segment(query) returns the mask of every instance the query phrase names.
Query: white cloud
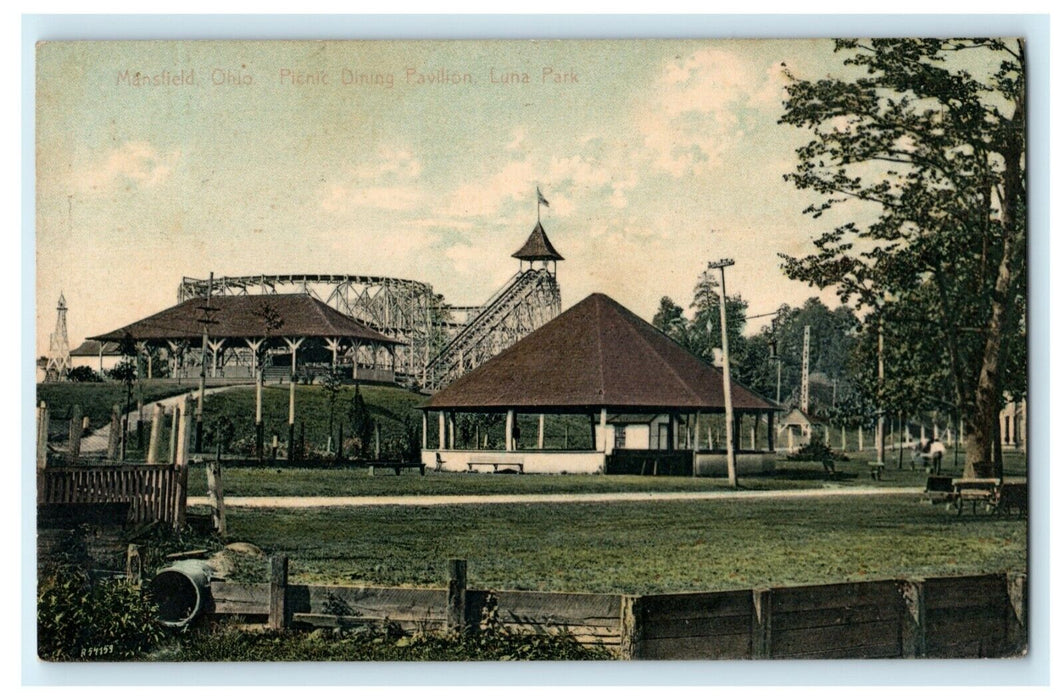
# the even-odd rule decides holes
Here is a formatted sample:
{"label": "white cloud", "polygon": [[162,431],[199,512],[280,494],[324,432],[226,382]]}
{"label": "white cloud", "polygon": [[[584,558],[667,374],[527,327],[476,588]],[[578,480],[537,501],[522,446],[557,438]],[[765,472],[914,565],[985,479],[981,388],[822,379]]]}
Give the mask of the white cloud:
{"label": "white cloud", "polygon": [[150,143],[137,141],[125,143],[109,152],[100,160],[83,170],[72,173],[72,184],[75,190],[91,193],[102,193],[113,189],[134,186],[152,188],[167,180],[180,160],[182,154],[177,150],[163,154]]}
{"label": "white cloud", "polygon": [[700,175],[723,164],[727,153],[746,133],[737,111],[745,109],[771,113],[778,111],[785,81],[782,65],[778,62],[760,69],[728,50],[708,47],[665,66],[651,97],[642,106],[638,124],[649,159],[653,166],[678,178],[688,175]]}
{"label": "white cloud", "polygon": [[397,212],[414,210],[422,206],[424,199],[420,182],[422,167],[420,160],[408,149],[395,147],[383,146],[372,155],[370,160],[353,164],[340,180],[323,188],[320,197],[320,205],[325,211],[333,213],[348,213],[358,209],[374,209]]}

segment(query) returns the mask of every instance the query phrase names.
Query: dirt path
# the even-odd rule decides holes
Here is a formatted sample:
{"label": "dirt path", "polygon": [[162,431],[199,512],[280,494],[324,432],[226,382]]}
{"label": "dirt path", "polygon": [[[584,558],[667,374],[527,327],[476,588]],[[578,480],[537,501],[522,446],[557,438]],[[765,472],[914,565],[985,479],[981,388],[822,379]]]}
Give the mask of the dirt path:
{"label": "dirt path", "polygon": [[[109,441],[110,429],[110,422],[81,439],[80,455],[106,453]],[[144,414],[147,419],[145,424],[150,425],[150,419],[154,405],[158,404],[167,409],[178,404],[183,401],[186,395],[192,392],[194,399],[198,394],[198,388],[194,386],[186,392],[168,397],[144,404]],[[246,384],[235,384],[205,388],[205,396],[239,387],[250,386]],[[138,415],[138,410],[132,410],[127,416],[129,426],[134,426]]]}
{"label": "dirt path", "polygon": [[[919,487],[889,487],[885,488],[863,487],[849,488],[838,488],[747,491],[732,492],[728,491],[663,493],[646,492],[567,494],[435,495],[307,497],[225,496],[225,504],[230,507],[263,508],[321,508],[389,506],[431,506],[493,504],[577,503],[716,500],[735,499],[790,499],[917,495],[924,491]],[[207,497],[189,497],[188,506],[208,505]]]}

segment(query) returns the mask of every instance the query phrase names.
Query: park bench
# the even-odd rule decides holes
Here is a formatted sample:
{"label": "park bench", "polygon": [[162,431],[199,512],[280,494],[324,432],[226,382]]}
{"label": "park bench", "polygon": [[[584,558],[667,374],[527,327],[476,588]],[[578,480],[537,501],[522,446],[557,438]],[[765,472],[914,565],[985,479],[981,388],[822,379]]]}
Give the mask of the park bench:
{"label": "park bench", "polygon": [[958,516],[962,514],[966,503],[971,503],[973,515],[976,511],[976,507],[982,503],[990,510],[994,501],[998,498],[998,493],[1001,486],[1001,480],[994,478],[975,478],[967,479],[959,478],[952,481],[955,494],[952,504],[956,507]]}
{"label": "park bench", "polygon": [[421,476],[425,475],[426,468],[424,463],[418,462],[375,461],[368,461],[367,465],[369,469],[369,474],[373,475],[376,467],[393,469],[397,477],[401,474],[402,469],[418,469]]}
{"label": "park bench", "polygon": [[500,467],[503,467],[503,473],[523,473],[523,462],[506,462],[494,461],[471,461],[467,462],[469,471],[476,471],[475,467],[484,467],[491,466],[494,473],[500,473]]}
{"label": "park bench", "polygon": [[1011,515],[1013,507],[1017,509],[1020,514],[1026,515],[1028,504],[1028,489],[1026,483],[1001,483],[989,501],[989,505],[993,513]]}
{"label": "park bench", "polygon": [[927,484],[924,492],[931,504],[950,503],[954,500],[956,495],[953,484],[953,478],[949,477],[935,476],[930,476],[927,480]]}

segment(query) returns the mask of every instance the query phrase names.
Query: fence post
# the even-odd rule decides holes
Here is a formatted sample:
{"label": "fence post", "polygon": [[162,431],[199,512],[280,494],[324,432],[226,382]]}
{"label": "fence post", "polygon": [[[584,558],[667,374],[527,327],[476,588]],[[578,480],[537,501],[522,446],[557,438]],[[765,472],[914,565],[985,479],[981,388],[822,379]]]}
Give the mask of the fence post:
{"label": "fence post", "polygon": [[923,658],[926,652],[924,583],[922,579],[901,580],[900,586],[903,608],[901,636],[901,649],[903,658]]}
{"label": "fence post", "polygon": [[751,658],[756,659],[772,659],[772,589],[752,589],[753,613],[751,631]]}
{"label": "fence post", "polygon": [[114,404],[113,406],[108,439],[107,455],[109,460],[114,460],[118,459],[121,436],[121,431],[120,408],[118,404]]}
{"label": "fence post", "polygon": [[81,431],[83,413],[80,404],[75,404],[72,408],[71,417],[68,430],[68,461],[70,465],[75,465],[80,454]]}
{"label": "fence post", "polygon": [[147,464],[157,464],[159,461],[158,449],[159,451],[159,437],[162,419],[162,406],[157,403],[153,407],[146,460]]}
{"label": "fence post", "polygon": [[45,472],[47,465],[47,456],[49,421],[49,415],[47,404],[42,401],[37,410],[37,434],[36,457],[37,491],[37,499],[38,503],[44,502],[47,488]]}
{"label": "fence post", "polygon": [[143,564],[139,550],[139,546],[135,544],[128,544],[126,556],[126,578],[135,585],[140,585],[143,573]]}
{"label": "fence post", "polygon": [[644,611],[641,596],[622,595],[620,601],[620,657],[627,660],[638,659],[643,656]]}
{"label": "fence post", "polygon": [[449,559],[448,564],[448,571],[449,575],[447,601],[447,632],[452,633],[464,634],[466,626],[466,609],[467,561],[462,559]]}
{"label": "fence post", "polygon": [[219,460],[207,464],[206,470],[209,500],[212,511],[214,528],[221,537],[225,537],[227,533],[226,526],[223,483],[221,462]]}
{"label": "fence post", "polygon": [[1006,585],[1013,615],[1009,617],[1006,629],[1005,654],[1018,655],[1025,654],[1028,647],[1027,614],[1028,597],[1027,574],[1006,574]]}
{"label": "fence post", "polygon": [[168,443],[168,455],[167,462],[171,464],[176,464],[177,436],[179,425],[179,419],[180,411],[176,404],[171,414],[171,426]]}
{"label": "fence post", "polygon": [[277,555],[270,558],[269,609],[268,628],[275,630],[280,630],[286,627],[288,614],[286,593],[288,574],[288,559],[286,555]]}

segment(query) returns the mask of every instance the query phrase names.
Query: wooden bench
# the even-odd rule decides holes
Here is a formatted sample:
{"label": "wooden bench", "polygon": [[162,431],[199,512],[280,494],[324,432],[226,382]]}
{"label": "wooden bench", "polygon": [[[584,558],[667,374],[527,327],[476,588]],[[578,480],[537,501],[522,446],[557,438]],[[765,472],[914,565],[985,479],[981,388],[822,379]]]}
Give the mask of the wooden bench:
{"label": "wooden bench", "polygon": [[393,469],[398,477],[403,469],[418,469],[421,476],[425,476],[426,468],[424,463],[416,462],[403,462],[381,461],[371,461],[366,463],[369,469],[369,474],[373,475],[376,467]]}
{"label": "wooden bench", "polygon": [[959,478],[952,481],[955,494],[953,504],[957,509],[957,516],[962,515],[966,503],[971,503],[973,516],[976,511],[977,505],[981,503],[987,506],[988,510],[992,510],[992,503],[997,499],[1002,480],[994,478],[977,478],[967,479]]}
{"label": "wooden bench", "polygon": [[1013,507],[1017,509],[1020,514],[1026,515],[1028,508],[1028,489],[1026,483],[1001,483],[990,500],[989,505],[993,513],[1011,515]]}
{"label": "wooden bench", "polygon": [[482,466],[492,466],[494,473],[499,473],[499,468],[503,466],[504,472],[508,469],[513,472],[523,474],[523,462],[485,461],[471,461],[467,463],[469,472],[475,471],[475,467]]}
{"label": "wooden bench", "polygon": [[955,500],[956,494],[951,477],[931,476],[927,478],[927,483],[924,493],[928,498],[931,504],[947,503],[951,503]]}

